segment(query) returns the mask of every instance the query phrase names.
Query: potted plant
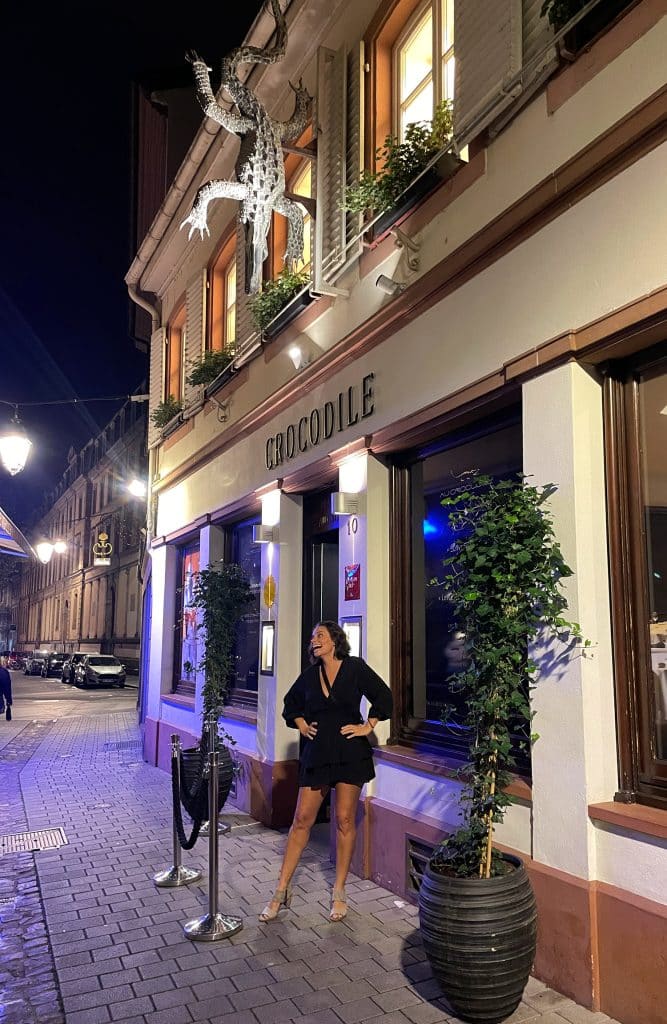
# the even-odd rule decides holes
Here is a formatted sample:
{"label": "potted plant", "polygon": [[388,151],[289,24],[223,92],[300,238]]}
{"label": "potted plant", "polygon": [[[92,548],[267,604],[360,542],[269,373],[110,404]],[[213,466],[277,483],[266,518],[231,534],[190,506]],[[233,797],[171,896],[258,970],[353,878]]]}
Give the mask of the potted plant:
{"label": "potted plant", "polygon": [[438,153],[448,146],[452,139],[452,112],[451,101],[445,100],[437,106],[433,120],[412,123],[407,126],[403,143],[394,135],[387,135],[382,146],[377,149],[375,156],[376,171],[364,170],[358,184],[347,188],[345,196],[345,208],[355,213],[385,214],[374,225],[376,239],[386,233],[390,227],[406,216],[411,209],[442,182],[454,174],[462,162],[452,153],[444,153],[440,160],[418,180],[414,180]]}
{"label": "potted plant", "polygon": [[[234,648],[238,623],[254,600],[248,579],[242,568],[234,563],[220,562],[199,572],[194,590],[193,606],[201,612],[201,621],[198,626],[203,638],[203,655],[196,670],[204,672],[202,736],[198,747],[182,751],[182,764],[185,785],[181,797],[187,811],[195,821],[208,817],[208,787],[200,785],[208,752],[208,738],[207,723],[211,714],[218,720],[222,712],[234,670]],[[234,772],[232,757],[227,747],[220,745],[218,812],[224,804],[232,784]],[[235,741],[225,733],[224,738],[233,745]]]}
{"label": "potted plant", "polygon": [[[565,35],[560,45],[560,53],[567,59],[573,59],[582,48],[593,41],[621,12],[632,4],[636,0],[602,0],[591,10],[570,30]],[[542,17],[546,17],[556,32],[575,16],[585,5],[588,0],[544,0],[540,13]]]}
{"label": "potted plant", "polygon": [[[307,306],[313,301],[306,287],[309,282],[309,272],[305,270],[292,271],[285,267],[276,278],[263,284],[261,291],[248,302],[253,321],[266,339],[272,339]],[[304,292],[297,303],[289,304],[300,292]],[[284,316],[279,315],[284,309]]]}
{"label": "potted plant", "polygon": [[151,415],[151,419],[156,428],[162,429],[174,419],[182,410],[182,403],[170,394],[167,398],[160,402],[153,411]]}
{"label": "potted plant", "polygon": [[192,387],[209,384],[215,380],[231,363],[233,359],[233,352],[229,347],[219,351],[207,350],[199,361],[192,362],[190,371],[186,378],[187,383]]}
{"label": "potted plant", "polygon": [[525,867],[518,858],[500,853],[494,843],[494,826],[502,821],[511,800],[506,791],[514,763],[511,730],[522,723],[529,736],[532,716],[528,692],[535,683],[540,667],[530,658],[530,644],[536,641],[582,641],[580,626],[565,619],[566,600],[560,589],[562,579],[572,574],[561,553],[546,504],[555,486],[531,487],[523,477],[496,480],[477,474],[466,474],[441,503],[451,510],[450,524],[458,535],[444,564],[449,568],[443,581],[458,629],[464,634],[466,657],[464,669],[448,680],[466,699],[463,723],[470,741],[469,760],[461,771],[462,825],[437,846],[425,870],[420,891],[420,923],[426,954],[455,1014],[463,1020],[486,1024],[495,1024],[510,1015],[519,1003],[535,956],[537,917],[535,901]]}

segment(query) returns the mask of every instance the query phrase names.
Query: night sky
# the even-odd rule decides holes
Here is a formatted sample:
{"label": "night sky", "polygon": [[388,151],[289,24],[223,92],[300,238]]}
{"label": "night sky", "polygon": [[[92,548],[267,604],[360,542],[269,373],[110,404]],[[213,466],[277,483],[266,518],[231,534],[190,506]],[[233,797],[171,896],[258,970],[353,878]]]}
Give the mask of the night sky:
{"label": "night sky", "polygon": [[[182,5],[176,20],[169,4],[14,4],[3,15],[2,98],[0,189],[0,399],[19,402],[130,393],[147,375],[147,358],[137,350],[128,333],[128,297],[123,278],[131,261],[130,194],[130,82],[149,79],[157,72],[183,70],[185,49],[195,48],[216,68],[220,58],[243,38],[261,5],[255,0],[243,4],[211,3]],[[34,445],[25,471],[12,478],[0,466],[0,504],[20,525],[28,525],[45,489],[54,486],[64,469],[70,445],[78,449],[109,420],[120,403],[97,403],[84,406],[20,408],[20,416]],[[8,423],[12,410],[0,404],[0,429]]]}

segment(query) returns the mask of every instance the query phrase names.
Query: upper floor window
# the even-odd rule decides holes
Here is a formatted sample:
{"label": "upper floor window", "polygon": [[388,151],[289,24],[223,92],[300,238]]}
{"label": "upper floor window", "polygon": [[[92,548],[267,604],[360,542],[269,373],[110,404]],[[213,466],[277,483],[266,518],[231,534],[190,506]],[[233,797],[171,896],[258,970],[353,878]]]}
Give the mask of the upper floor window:
{"label": "upper floor window", "polygon": [[232,348],[236,339],[237,278],[236,257],[236,234],[234,233],[226,240],[210,267],[209,274],[209,332],[208,345],[212,352]]}
{"label": "upper floor window", "polygon": [[[286,193],[290,197],[302,197],[309,200],[313,197],[312,160],[302,157],[298,153],[290,152],[285,156]],[[284,265],[284,257],[287,246],[287,220],[283,216],[273,213],[269,239],[269,256],[265,266],[265,279],[272,280],[279,275]],[[311,245],[312,219],[307,209],[303,208],[304,236],[303,258],[294,269],[310,271],[311,262]],[[294,148],[306,148],[312,139],[312,128],[310,124],[296,142]]]}
{"label": "upper floor window", "polygon": [[403,140],[407,126],[411,123],[432,119],[437,105],[445,99],[453,100],[454,90],[454,0],[432,0],[427,6],[419,8],[407,23],[396,41],[393,51],[393,77],[394,130]]}
{"label": "upper floor window", "polygon": [[186,327],[186,308],[184,302],[171,318],[167,330],[165,369],[165,398],[171,396],[178,401],[182,398],[183,388],[183,373]]}

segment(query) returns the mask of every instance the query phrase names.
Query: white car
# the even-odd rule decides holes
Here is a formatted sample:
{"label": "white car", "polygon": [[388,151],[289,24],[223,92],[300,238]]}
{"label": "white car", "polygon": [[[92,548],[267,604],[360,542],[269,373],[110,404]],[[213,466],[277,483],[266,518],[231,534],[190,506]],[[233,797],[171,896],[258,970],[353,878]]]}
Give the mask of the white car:
{"label": "white car", "polygon": [[111,655],[91,654],[84,657],[82,661],[77,664],[74,670],[74,681],[76,686],[91,686],[116,685],[124,689],[126,676],[125,666],[116,658]]}

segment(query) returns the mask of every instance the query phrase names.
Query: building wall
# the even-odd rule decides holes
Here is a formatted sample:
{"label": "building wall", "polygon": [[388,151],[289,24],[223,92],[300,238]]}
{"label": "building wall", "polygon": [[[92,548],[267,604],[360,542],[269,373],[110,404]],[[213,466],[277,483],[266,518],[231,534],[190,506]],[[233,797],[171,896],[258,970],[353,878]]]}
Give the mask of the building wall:
{"label": "building wall", "polygon": [[[34,528],[35,536],[64,540],[68,548],[62,556],[55,553],[46,567],[34,561],[24,566],[20,588],[18,646],[26,651],[38,647],[58,650],[114,653],[123,659],[131,670],[138,670],[139,657],[141,585],[138,570],[146,512],[145,503],[129,495],[126,489],[132,477],[145,477],[147,473],[145,447],[146,413],[140,404],[127,402],[97,438],[92,439],[81,453],[70,452],[69,467],[53,494],[47,496],[41,515]],[[93,547],[102,531],[109,533],[113,549],[110,567],[95,567]]]}
{"label": "building wall", "polygon": [[[180,426],[154,444],[152,486],[156,512],[151,546],[153,609],[145,743],[146,757],[167,768],[168,736],[173,729],[194,742],[200,730],[201,680],[192,699],[171,693],[178,545],[199,535],[203,551],[229,519],[259,505],[264,525],[277,525],[280,539],[262,551],[262,578],[275,577],[278,596],[260,615],[276,620],[275,674],[260,676],[256,715],[230,708],[223,719],[245,768],[236,792],[239,804],[269,823],[286,824],[294,804],[297,743],[281,719],[282,697],[300,669],[303,561],[303,496],[322,487],[366,495],[354,534],[345,516],[338,523],[339,616],[361,616],[364,656],[391,683],[393,614],[390,580],[392,548],[404,540],[391,534],[391,462],[429,424],[444,435],[457,412],[469,419],[512,399],[522,405],[523,469],[537,483],[557,483],[551,506],[557,535],[574,574],[567,587],[569,610],[593,645],[576,650],[563,669],[546,672],[532,698],[540,740],[533,747],[530,780],[516,782],[515,800],[496,836],[501,844],[524,855],[541,909],[537,974],[573,998],[630,1024],[656,1024],[661,1019],[660,968],[666,954],[664,931],[667,811],[635,812],[631,824],[605,824],[600,807],[612,802],[619,788],[609,557],[602,348],[651,328],[639,345],[665,341],[665,203],[667,88],[661,56],[667,44],[667,17],[661,4],[642,0],[580,59],[560,69],[500,132],[473,140],[469,164],[400,226],[419,247],[417,269],[391,236],[370,246],[335,283],[347,293],[325,295],[244,367],[217,398],[226,402],[223,419],[216,404],[194,395]],[[442,758],[399,747],[384,724],[377,729],[376,778],[363,792],[355,870],[410,896],[409,842],[432,844],[459,821],[459,782]],[[234,144],[225,138],[201,165],[180,207],[175,195],[156,248],[139,253],[140,287],[159,298],[165,325],[189,283],[199,276],[235,214],[230,202],[210,209],[211,241],[189,246],[177,231],[197,183],[232,172]],[[298,9],[286,62],[257,75],[257,92],[282,104],[286,75],[303,77],[314,91],[316,46],[352,48],[366,31],[378,5],[341,4],[325,15],[315,1]],[[373,411],[278,465],[266,466],[267,441],[352,390],[361,413],[364,381],[373,383]],[[342,573],[349,564],[360,564],[360,598],[347,602]],[[618,963],[623,927],[632,935],[637,964]],[[387,297],[374,284],[380,272],[406,286],[399,296]],[[311,361],[297,376],[286,349],[298,342]],[[307,13],[321,15],[303,48],[300,35]],[[535,649],[537,660],[548,666],[552,652]]]}

